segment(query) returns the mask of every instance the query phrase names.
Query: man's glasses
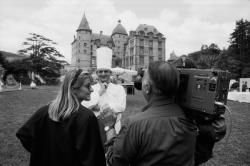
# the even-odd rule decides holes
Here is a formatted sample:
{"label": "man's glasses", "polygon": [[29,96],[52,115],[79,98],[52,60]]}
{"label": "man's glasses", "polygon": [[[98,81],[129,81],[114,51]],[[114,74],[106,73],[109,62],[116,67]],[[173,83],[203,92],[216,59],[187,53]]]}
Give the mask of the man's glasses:
{"label": "man's glasses", "polygon": [[102,74],[100,73],[105,73],[106,74],[110,72],[109,70],[98,70],[98,73]]}

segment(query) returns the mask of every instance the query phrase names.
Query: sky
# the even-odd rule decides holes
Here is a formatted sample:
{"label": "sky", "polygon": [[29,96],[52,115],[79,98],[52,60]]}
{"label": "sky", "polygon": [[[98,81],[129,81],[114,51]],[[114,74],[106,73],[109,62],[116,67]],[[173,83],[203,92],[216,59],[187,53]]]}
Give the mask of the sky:
{"label": "sky", "polygon": [[14,53],[23,48],[22,44],[29,35],[29,33],[35,33],[43,35],[58,43],[56,47],[65,57],[69,63],[71,59],[71,43],[82,18],[84,13],[86,16],[93,33],[98,33],[102,30],[104,35],[110,35],[120,19],[122,24],[128,32],[136,29],[139,24],[143,24],[154,25],[166,38],[166,60],[173,51],[179,56],[200,50],[203,43],[209,45],[213,43],[217,44],[220,49],[228,48],[230,35],[234,31],[236,20],[242,19],[250,21],[250,0],[156,0],[21,0],[0,0],[0,50]]}

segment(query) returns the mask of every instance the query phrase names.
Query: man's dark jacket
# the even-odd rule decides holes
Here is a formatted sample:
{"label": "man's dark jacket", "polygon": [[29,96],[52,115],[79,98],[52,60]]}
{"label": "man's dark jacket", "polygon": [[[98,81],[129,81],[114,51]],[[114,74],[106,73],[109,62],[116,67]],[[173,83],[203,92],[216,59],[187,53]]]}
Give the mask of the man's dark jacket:
{"label": "man's dark jacket", "polygon": [[164,97],[157,97],[150,101],[150,106],[143,112],[141,112],[132,117],[129,117],[123,126],[120,133],[115,140],[114,145],[108,150],[108,163],[114,166],[128,165],[135,166],[148,166],[155,165],[159,166],[163,165],[180,166],[190,166],[194,165],[195,144],[197,132],[197,127],[186,118],[182,109],[171,100],[169,100]]}

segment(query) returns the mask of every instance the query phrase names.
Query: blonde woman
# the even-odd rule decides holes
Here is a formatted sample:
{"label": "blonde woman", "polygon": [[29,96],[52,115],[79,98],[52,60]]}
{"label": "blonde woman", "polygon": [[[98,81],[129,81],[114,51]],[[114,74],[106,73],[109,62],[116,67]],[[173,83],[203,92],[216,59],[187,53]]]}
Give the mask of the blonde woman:
{"label": "blonde woman", "polygon": [[80,102],[84,100],[90,100],[90,93],[93,91],[91,87],[92,79],[88,72],[76,71],[71,71],[67,73],[56,98],[49,104],[41,108],[18,130],[17,135],[25,149],[30,153],[30,166],[105,166],[105,156],[103,146],[101,140],[99,128],[97,120],[93,112],[82,106]]}

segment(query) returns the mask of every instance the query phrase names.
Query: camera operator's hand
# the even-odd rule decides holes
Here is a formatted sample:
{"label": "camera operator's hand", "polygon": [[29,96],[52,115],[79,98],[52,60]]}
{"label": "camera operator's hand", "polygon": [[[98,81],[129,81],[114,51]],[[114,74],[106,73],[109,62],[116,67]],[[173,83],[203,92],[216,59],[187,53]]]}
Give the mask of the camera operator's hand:
{"label": "camera operator's hand", "polygon": [[225,119],[223,115],[219,115],[221,116],[218,116],[214,119],[213,120],[211,125],[212,125],[214,133],[214,140],[217,141],[221,140],[226,134],[226,126]]}
{"label": "camera operator's hand", "polygon": [[225,136],[226,132],[226,126],[225,119],[223,115],[218,115],[212,118],[206,119],[201,123],[199,123],[199,133],[202,135],[206,136],[206,138],[210,138],[210,139],[215,141],[216,142],[220,140]]}

